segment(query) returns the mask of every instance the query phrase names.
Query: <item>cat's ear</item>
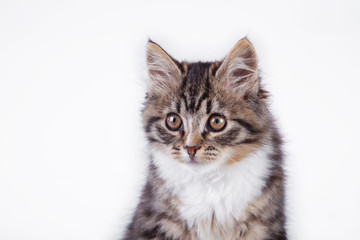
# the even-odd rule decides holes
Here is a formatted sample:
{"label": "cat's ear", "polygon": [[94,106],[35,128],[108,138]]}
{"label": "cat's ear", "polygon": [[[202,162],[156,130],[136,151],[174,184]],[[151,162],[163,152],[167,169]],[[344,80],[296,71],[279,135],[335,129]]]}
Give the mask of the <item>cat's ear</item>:
{"label": "cat's ear", "polygon": [[149,79],[150,78],[149,86],[149,90],[153,92],[160,93],[167,93],[172,90],[180,84],[181,72],[180,68],[178,66],[179,64],[173,59],[158,45],[150,40],[149,40],[147,44],[146,57]]}
{"label": "cat's ear", "polygon": [[219,79],[222,88],[228,89],[236,92],[240,96],[247,98],[251,96],[256,96],[259,90],[260,82],[258,70],[258,64],[257,60],[256,53],[252,45],[248,40],[249,39],[244,38],[239,41],[232,49],[220,66],[215,75],[216,79]]}

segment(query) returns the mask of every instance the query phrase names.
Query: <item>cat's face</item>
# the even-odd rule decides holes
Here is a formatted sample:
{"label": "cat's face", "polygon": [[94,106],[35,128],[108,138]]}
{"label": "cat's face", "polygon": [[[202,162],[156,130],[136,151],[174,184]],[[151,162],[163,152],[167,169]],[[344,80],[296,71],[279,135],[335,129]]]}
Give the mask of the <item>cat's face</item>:
{"label": "cat's face", "polygon": [[155,149],[169,156],[175,161],[195,166],[200,166],[212,164],[231,164],[239,161],[264,143],[267,134],[266,129],[268,118],[265,99],[265,93],[261,88],[259,80],[255,53],[250,43],[245,39],[239,42],[232,50],[222,63],[218,62],[210,63],[179,63],[171,58],[166,52],[153,42],[148,42],[147,55],[147,60],[149,72],[150,82],[143,114],[145,130],[150,143]]}

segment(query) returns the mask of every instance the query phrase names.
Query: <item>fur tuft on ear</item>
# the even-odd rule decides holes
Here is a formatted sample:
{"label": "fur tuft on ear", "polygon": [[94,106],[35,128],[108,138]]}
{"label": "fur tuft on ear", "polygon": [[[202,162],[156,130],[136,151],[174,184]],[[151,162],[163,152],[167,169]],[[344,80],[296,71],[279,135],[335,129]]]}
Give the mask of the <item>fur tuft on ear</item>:
{"label": "fur tuft on ear", "polygon": [[173,59],[158,45],[150,40],[149,40],[147,45],[146,56],[146,60],[148,69],[148,73],[150,78],[149,91],[155,93],[163,93],[163,94],[167,93],[175,87],[179,85],[181,76],[181,71],[178,66],[178,63]]}
{"label": "fur tuft on ear", "polygon": [[240,95],[245,98],[252,96],[256,96],[259,91],[260,83],[256,53],[252,45],[247,38],[244,38],[239,41],[232,49],[224,60],[219,68],[216,73],[215,77],[220,81],[222,88],[231,90],[236,92],[236,94]]}

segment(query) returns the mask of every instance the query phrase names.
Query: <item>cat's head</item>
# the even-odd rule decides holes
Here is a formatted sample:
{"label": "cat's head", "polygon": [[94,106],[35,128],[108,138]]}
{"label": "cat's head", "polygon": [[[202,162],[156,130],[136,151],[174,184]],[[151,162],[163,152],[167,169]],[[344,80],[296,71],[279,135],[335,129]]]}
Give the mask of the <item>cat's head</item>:
{"label": "cat's head", "polygon": [[176,61],[158,45],[152,41],[148,41],[146,58],[149,77],[149,82],[145,105],[143,111],[143,121],[148,140],[154,149],[170,156],[172,160],[185,164],[197,166],[216,164],[232,164],[238,162],[250,153],[254,151],[267,142],[271,122],[266,102],[267,93],[261,88],[257,58],[254,48],[247,39],[241,39],[233,48],[223,61],[215,62],[200,62],[192,63]]}

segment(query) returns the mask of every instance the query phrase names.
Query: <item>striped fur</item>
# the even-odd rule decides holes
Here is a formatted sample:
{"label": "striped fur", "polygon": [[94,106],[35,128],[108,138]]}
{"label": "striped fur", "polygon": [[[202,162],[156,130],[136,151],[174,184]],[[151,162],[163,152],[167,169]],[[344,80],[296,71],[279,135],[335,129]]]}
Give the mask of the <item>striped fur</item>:
{"label": "striped fur", "polygon": [[[284,207],[284,177],[282,162],[281,140],[272,117],[268,109],[267,92],[262,88],[257,66],[255,50],[247,39],[241,39],[222,62],[214,62],[180,63],[175,60],[156,44],[149,41],[147,51],[147,58],[150,82],[143,111],[144,127],[151,151],[148,180],[142,194],[138,207],[123,239],[210,240],[225,239],[229,240],[286,239]],[[226,121],[225,129],[219,132],[210,131],[208,120],[213,113],[223,117]],[[165,126],[166,118],[171,113],[181,117],[182,127],[177,131],[171,131]],[[196,146],[196,154],[191,158],[187,146]]]}

